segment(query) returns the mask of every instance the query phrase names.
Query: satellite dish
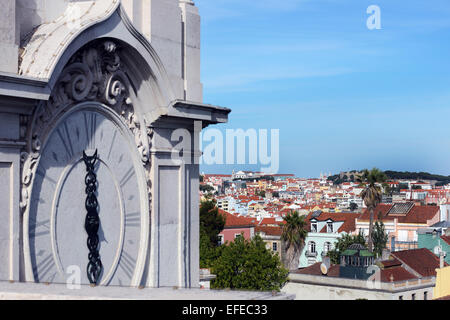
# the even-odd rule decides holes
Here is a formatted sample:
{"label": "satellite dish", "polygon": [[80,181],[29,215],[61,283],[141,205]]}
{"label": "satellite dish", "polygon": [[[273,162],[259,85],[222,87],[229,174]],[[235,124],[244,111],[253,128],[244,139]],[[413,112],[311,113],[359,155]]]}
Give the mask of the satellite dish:
{"label": "satellite dish", "polygon": [[441,248],[438,244],[438,246],[435,246],[433,250],[434,254],[439,256],[441,252]]}
{"label": "satellite dish", "polygon": [[323,260],[322,265],[321,263],[320,269],[323,275],[327,275],[328,272],[330,267],[330,258],[328,257],[324,257]]}
{"label": "satellite dish", "polygon": [[327,275],[328,271],[328,266],[327,268],[326,264],[322,263],[320,267],[321,271],[323,275]]}

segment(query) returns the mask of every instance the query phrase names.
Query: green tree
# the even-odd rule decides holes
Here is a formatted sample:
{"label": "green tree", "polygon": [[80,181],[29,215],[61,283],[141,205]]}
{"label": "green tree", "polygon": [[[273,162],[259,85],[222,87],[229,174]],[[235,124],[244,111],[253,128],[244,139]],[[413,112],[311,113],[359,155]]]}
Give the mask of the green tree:
{"label": "green tree", "polygon": [[354,202],[351,202],[349,208],[351,211],[354,211],[358,209],[358,205]]}
{"label": "green tree", "polygon": [[214,187],[211,186],[206,184],[200,184],[199,189],[201,190],[199,191],[205,192],[209,192],[214,191]]}
{"label": "green tree", "polygon": [[308,233],[306,228],[307,226],[304,216],[300,216],[297,211],[292,211],[284,217],[285,224],[281,224],[282,230],[282,235],[281,237],[285,254],[283,257],[285,267],[290,270],[294,270],[298,269],[299,261],[300,254],[305,242]]}
{"label": "green tree", "polygon": [[212,273],[218,276],[211,283],[211,288],[216,289],[225,289],[223,288],[237,289],[267,291],[279,291],[287,281],[288,270],[283,267],[278,255],[266,248],[266,244],[258,234],[251,240],[247,240],[242,236],[236,238],[234,242],[228,242],[223,247],[219,257],[215,261],[211,269]]}
{"label": "green tree", "polygon": [[370,213],[369,231],[368,240],[368,248],[370,252],[373,252],[373,241],[372,239],[373,227],[374,211],[377,206],[382,200],[382,192],[381,187],[377,184],[385,182],[387,179],[385,173],[374,167],[371,171],[364,170],[360,180],[365,187],[360,195]]}
{"label": "green tree", "polygon": [[218,258],[221,254],[222,248],[224,246],[213,246],[211,243],[209,238],[207,234],[203,232],[203,233],[200,234],[200,268],[211,268],[213,264]]}
{"label": "green tree", "polygon": [[330,257],[330,262],[333,264],[339,264],[340,262],[340,256],[350,245],[355,244],[360,244],[366,247],[366,242],[364,237],[361,233],[357,235],[352,235],[346,234],[342,235],[337,241],[334,246],[334,248],[328,251],[327,256]]}
{"label": "green tree", "polygon": [[382,187],[384,195],[392,195],[393,191],[394,191],[393,188],[391,188],[389,184],[385,183],[382,183]]}
{"label": "green tree", "polygon": [[376,257],[381,257],[383,251],[386,247],[388,240],[388,235],[385,231],[385,227],[382,221],[378,219],[375,223],[374,230],[372,237],[374,248],[374,252],[376,255]]}
{"label": "green tree", "polygon": [[225,216],[219,213],[215,200],[202,201],[200,205],[200,266],[203,268],[208,268],[214,259],[219,255],[217,247],[219,246],[219,234],[224,228],[226,220]]}
{"label": "green tree", "polygon": [[397,191],[399,192],[401,190],[409,189],[409,187],[408,183],[399,183],[398,185],[398,189]]}

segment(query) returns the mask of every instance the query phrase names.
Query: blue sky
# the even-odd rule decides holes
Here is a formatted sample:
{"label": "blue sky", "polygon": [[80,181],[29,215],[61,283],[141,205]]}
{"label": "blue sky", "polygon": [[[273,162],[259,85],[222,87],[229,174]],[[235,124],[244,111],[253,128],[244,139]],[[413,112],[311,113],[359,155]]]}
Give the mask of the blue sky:
{"label": "blue sky", "polygon": [[[336,173],[343,170],[377,167],[384,170],[421,171],[450,175],[450,1],[446,0],[280,0],[196,0],[202,19],[202,81],[204,85],[204,102],[232,109],[228,124],[216,126],[221,129],[280,129],[280,173],[293,173],[301,177],[316,177],[322,172]],[[369,16],[366,11],[370,5],[378,5],[381,10],[381,30],[369,30],[365,24]],[[240,168],[257,171],[258,166],[201,165],[201,171],[223,173]]]}

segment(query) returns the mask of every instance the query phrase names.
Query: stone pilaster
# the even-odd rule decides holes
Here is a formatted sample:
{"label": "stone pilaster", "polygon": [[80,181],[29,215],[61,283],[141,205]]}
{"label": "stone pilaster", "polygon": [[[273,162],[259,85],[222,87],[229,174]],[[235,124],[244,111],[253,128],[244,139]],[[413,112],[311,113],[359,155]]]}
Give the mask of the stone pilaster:
{"label": "stone pilaster", "polygon": [[0,11],[0,49],[2,53],[2,56],[0,60],[0,72],[18,73],[18,46],[16,22],[16,0],[3,0],[1,5],[2,7]]}
{"label": "stone pilaster", "polygon": [[187,0],[180,0],[179,5],[182,11],[182,17],[183,33],[182,37],[183,80],[184,84],[185,100],[189,101],[202,102],[203,100],[203,87],[200,78],[200,17],[199,12],[193,1]]}

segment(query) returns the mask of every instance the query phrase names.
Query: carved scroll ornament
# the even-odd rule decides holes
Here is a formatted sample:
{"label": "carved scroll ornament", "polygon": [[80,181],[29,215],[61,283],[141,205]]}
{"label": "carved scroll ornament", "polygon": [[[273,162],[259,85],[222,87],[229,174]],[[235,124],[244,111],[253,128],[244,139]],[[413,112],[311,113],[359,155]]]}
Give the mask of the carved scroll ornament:
{"label": "carved scroll ornament", "polygon": [[[142,116],[134,109],[132,103],[137,100],[128,77],[122,68],[118,46],[112,41],[97,41],[82,49],[72,57],[60,76],[49,100],[38,104],[27,129],[27,148],[21,155],[22,165],[22,182],[21,207],[24,212],[29,201],[34,173],[41,153],[41,142],[45,140],[54,121],[71,108],[81,102],[92,101],[101,102],[116,112],[128,126],[135,139],[136,146],[140,154],[143,165],[148,173],[150,168],[149,155],[149,144],[151,131],[147,128]],[[148,184],[150,189],[150,180]]]}

